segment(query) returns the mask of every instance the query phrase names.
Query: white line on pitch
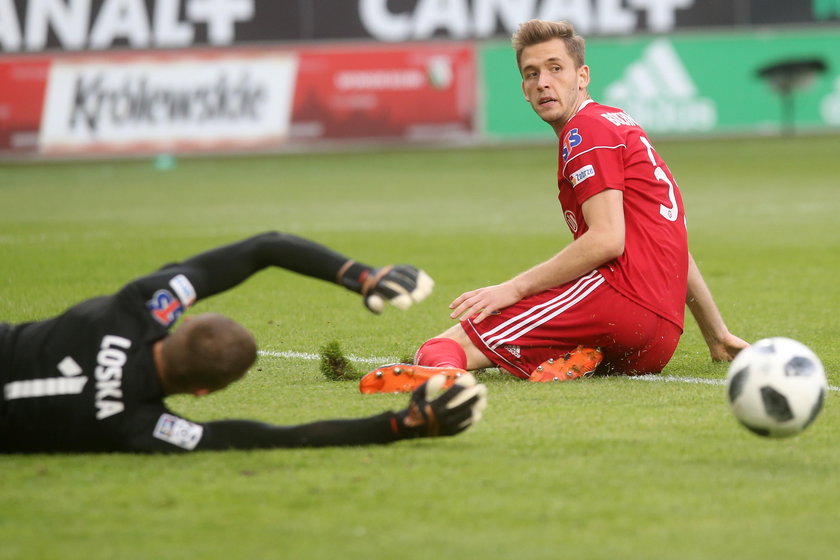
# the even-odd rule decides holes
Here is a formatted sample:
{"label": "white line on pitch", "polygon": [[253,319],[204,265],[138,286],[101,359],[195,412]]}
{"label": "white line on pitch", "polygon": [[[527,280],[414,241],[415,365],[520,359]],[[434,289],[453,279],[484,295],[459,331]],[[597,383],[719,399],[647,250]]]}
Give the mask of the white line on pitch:
{"label": "white line on pitch", "polygon": [[[666,376],[655,374],[635,376],[629,376],[629,379],[653,382],[672,382],[694,384],[719,385],[721,386],[726,384],[725,379],[713,379],[670,376]],[[259,351],[260,355],[283,358],[311,360],[319,360],[321,355],[309,353],[286,351]],[[345,355],[350,361],[382,365],[396,362],[398,359],[391,357],[365,357],[352,354]],[[827,388],[832,391],[840,391],[840,387],[830,386]]]}
{"label": "white line on pitch", "polygon": [[[265,356],[309,360],[320,360],[320,355],[310,353],[287,351],[259,351],[258,353]],[[393,363],[398,359],[391,357],[364,357],[351,354],[344,355],[348,360],[356,362],[370,363],[379,365]]]}
{"label": "white line on pitch", "polygon": [[[726,385],[726,379],[714,379],[664,376],[655,374],[650,375],[636,376],[630,376],[630,379],[645,381],[654,381],[673,382],[716,385]],[[840,391],[840,387],[828,385],[828,390],[833,391]]]}
{"label": "white line on pitch", "polygon": [[630,379],[646,381],[655,381],[674,382],[699,384],[718,385],[725,385],[725,380],[721,379],[694,378],[684,377],[679,377],[663,376],[659,374],[648,374],[650,375],[633,376],[629,376]]}

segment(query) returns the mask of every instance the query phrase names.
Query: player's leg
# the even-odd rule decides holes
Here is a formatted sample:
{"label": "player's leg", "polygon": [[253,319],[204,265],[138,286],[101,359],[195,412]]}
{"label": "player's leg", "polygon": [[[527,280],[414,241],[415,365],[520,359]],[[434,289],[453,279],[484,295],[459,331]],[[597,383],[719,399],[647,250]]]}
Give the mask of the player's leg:
{"label": "player's leg", "polygon": [[456,325],[439,336],[426,341],[417,351],[413,364],[391,364],[379,367],[365,375],[360,382],[360,391],[367,394],[374,393],[409,392],[420,386],[434,376],[442,373],[446,378],[445,387],[451,386],[461,376],[467,373],[467,369],[478,369],[494,365],[473,344],[463,331],[460,325]]}
{"label": "player's leg", "polygon": [[[453,379],[464,370],[497,366],[520,378],[538,381],[568,380],[587,375],[600,365],[605,372],[637,374],[659,371],[669,359],[679,337],[679,328],[661,319],[653,313],[624,297],[607,284],[599,274],[593,273],[569,283],[526,298],[477,324],[467,319],[427,342],[418,350],[415,360],[418,366],[395,364],[385,370],[379,368],[365,377],[388,389],[391,385],[382,383],[390,377],[406,388],[390,390],[407,390],[423,381],[425,374],[432,375],[444,367]],[[667,339],[667,344],[655,343]]]}
{"label": "player's leg", "polygon": [[596,272],[566,284],[528,297],[477,324],[465,319],[460,323],[475,347],[493,363],[520,378],[538,381],[565,380],[585,376],[597,367],[597,372],[635,375],[660,372],[672,355],[681,334],[681,328],[616,291]]}
{"label": "player's leg", "polygon": [[529,296],[478,323],[473,323],[469,317],[461,322],[464,331],[475,347],[493,363],[520,378],[538,381],[565,380],[580,377],[593,372],[600,362],[602,356],[597,348],[610,342],[609,334],[612,322],[609,297],[612,291],[601,275],[595,271],[566,284]]}
{"label": "player's leg", "polygon": [[467,335],[462,326],[458,324],[453,326],[438,336],[428,340],[417,350],[414,359],[414,364],[430,367],[454,367],[467,370],[474,370],[494,366],[493,362],[478,349]]}
{"label": "player's leg", "polygon": [[610,361],[610,372],[629,375],[642,375],[661,372],[671,359],[677,347],[682,331],[677,325],[659,317],[655,317],[650,326],[650,333],[635,351],[626,351],[622,353],[613,351]]}

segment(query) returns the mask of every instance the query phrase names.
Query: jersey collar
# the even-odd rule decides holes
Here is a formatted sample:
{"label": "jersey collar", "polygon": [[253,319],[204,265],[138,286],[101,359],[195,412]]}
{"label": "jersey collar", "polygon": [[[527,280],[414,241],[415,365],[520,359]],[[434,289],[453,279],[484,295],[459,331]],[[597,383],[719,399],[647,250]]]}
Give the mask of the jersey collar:
{"label": "jersey collar", "polygon": [[588,98],[580,105],[575,113],[576,114],[579,112],[590,103],[594,103],[594,101],[592,98]]}

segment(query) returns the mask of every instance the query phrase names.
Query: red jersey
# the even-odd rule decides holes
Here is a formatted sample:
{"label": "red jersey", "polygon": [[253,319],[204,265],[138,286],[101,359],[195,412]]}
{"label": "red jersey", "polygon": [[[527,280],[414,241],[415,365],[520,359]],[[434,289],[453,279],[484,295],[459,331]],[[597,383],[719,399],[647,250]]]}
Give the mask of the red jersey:
{"label": "red jersey", "polygon": [[558,173],[559,198],[568,225],[576,239],[588,230],[581,207],[588,198],[607,189],[617,189],[623,192],[625,224],[625,251],[621,256],[597,268],[609,284],[621,294],[683,328],[688,268],[687,236],[683,203],[677,184],[663,160],[656,152],[639,124],[621,110],[587,100],[562,129]]}

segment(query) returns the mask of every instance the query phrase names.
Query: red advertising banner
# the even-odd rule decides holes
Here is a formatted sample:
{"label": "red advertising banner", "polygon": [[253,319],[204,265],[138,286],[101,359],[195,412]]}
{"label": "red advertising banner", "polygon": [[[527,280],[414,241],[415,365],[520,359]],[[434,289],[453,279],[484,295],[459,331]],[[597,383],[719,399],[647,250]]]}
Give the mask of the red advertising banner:
{"label": "red advertising banner", "polygon": [[466,43],[424,44],[380,46],[369,45],[298,49],[298,71],[290,139],[297,141],[356,139],[394,139],[415,140],[471,138],[475,132],[477,90],[474,48]]}
{"label": "red advertising banner", "polygon": [[0,60],[0,151],[19,152],[35,151],[37,147],[38,137],[50,63],[50,59],[45,57],[5,57]]}
{"label": "red advertising banner", "polygon": [[450,141],[475,140],[477,112],[476,52],[470,43],[444,43],[427,44],[314,46],[301,49],[246,49],[81,53],[0,58],[0,155],[13,156],[27,153],[48,157],[263,150],[282,150],[320,142],[385,141]]}

